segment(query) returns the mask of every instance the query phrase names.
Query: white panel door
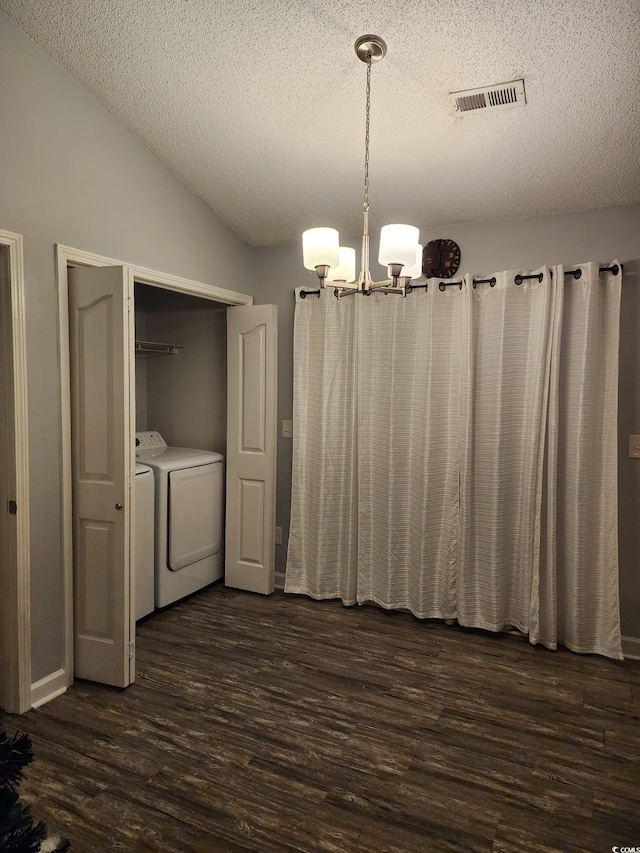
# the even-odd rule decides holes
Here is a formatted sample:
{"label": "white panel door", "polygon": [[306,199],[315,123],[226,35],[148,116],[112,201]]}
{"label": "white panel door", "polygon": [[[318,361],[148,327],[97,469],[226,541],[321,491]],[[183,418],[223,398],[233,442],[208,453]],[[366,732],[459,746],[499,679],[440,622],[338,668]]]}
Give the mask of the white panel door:
{"label": "white panel door", "polygon": [[269,595],[274,589],[275,561],[276,434],[277,392],[277,306],[259,305],[228,308],[227,327],[228,371],[226,543],[225,554],[225,585]]}
{"label": "white panel door", "polygon": [[130,370],[130,330],[131,284],[121,267],[101,267],[69,270],[69,320],[71,387],[73,517],[74,589],[74,673],[76,677],[123,687],[134,679],[130,590],[130,545],[133,450],[127,439],[131,433]]}

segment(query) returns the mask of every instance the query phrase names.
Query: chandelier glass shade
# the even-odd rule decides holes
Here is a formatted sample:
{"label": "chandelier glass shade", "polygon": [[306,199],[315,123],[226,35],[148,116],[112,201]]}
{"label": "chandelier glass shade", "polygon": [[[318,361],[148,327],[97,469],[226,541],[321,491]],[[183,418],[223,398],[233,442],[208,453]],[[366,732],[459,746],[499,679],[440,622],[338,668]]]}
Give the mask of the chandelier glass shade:
{"label": "chandelier glass shade", "polygon": [[[404,265],[401,272],[401,278],[407,279],[408,281],[420,278],[422,275],[422,254],[423,246],[419,243],[417,247],[416,257],[412,265]],[[391,275],[391,271],[389,271],[389,275]]]}
{"label": "chandelier glass shade", "polygon": [[339,261],[337,266],[330,267],[327,279],[333,282],[354,282],[356,279],[356,254],[355,249],[348,247],[339,247]]}
{"label": "chandelier glass shade", "polygon": [[369,233],[368,226],[369,204],[369,165],[371,66],[385,56],[387,48],[383,39],[374,35],[364,35],[355,41],[355,53],[367,66],[365,154],[362,245],[360,274],[356,280],[355,273],[355,249],[339,246],[339,235],[336,229],[323,227],[311,228],[303,233],[303,261],[305,268],[316,271],[321,287],[325,288],[327,281],[335,283],[335,295],[339,298],[348,294],[360,292],[369,295],[373,290],[406,296],[408,282],[421,276],[422,248],[419,244],[419,230],[415,226],[398,224],[384,226],[381,230],[378,260],[380,264],[388,269],[389,279],[377,283],[372,280],[369,263]]}
{"label": "chandelier glass shade", "polygon": [[303,263],[306,268],[312,270],[325,266],[334,267],[339,264],[339,234],[336,229],[325,227],[320,227],[307,230],[303,234]]}
{"label": "chandelier glass shade", "polygon": [[416,258],[415,252],[419,239],[419,229],[411,225],[392,224],[383,226],[381,230],[378,261],[383,266],[405,266],[412,265]]}

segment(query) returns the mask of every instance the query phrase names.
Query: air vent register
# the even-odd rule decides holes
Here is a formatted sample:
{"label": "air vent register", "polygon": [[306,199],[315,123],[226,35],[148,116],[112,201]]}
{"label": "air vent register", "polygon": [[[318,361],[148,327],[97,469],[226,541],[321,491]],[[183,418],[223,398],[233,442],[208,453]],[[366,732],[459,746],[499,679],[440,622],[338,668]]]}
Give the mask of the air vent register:
{"label": "air vent register", "polygon": [[454,110],[459,113],[473,111],[479,111],[496,108],[512,108],[525,106],[526,102],[523,78],[513,81],[480,88],[450,93]]}

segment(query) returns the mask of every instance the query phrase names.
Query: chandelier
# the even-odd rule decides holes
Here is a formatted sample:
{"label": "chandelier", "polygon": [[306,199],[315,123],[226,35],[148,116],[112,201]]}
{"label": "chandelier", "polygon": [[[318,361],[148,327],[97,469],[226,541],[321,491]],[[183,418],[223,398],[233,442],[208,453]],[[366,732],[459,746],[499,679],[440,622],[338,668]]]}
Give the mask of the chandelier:
{"label": "chandelier", "polygon": [[422,247],[419,243],[419,229],[413,226],[398,224],[386,225],[381,228],[378,262],[388,269],[389,279],[378,282],[372,280],[369,263],[369,234],[368,225],[369,203],[369,162],[371,66],[385,56],[387,49],[386,43],[379,36],[368,34],[358,38],[354,44],[357,57],[367,65],[363,219],[363,229],[360,272],[357,280],[355,274],[355,249],[339,246],[339,234],[336,229],[324,227],[312,228],[303,233],[303,261],[305,268],[316,271],[322,289],[330,282],[335,286],[335,295],[339,298],[354,293],[371,294],[372,290],[406,296],[411,279],[421,277]]}

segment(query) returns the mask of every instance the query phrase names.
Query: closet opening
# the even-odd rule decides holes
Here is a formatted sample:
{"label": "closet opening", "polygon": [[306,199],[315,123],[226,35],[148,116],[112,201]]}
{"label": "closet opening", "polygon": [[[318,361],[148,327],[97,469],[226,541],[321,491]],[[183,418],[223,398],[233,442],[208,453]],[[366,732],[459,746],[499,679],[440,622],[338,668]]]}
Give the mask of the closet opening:
{"label": "closet opening", "polygon": [[[217,477],[223,506],[217,532],[220,539],[218,573],[225,585],[269,595],[274,589],[277,362],[277,308],[270,305],[254,306],[248,295],[125,264],[57,245],[62,388],[63,558],[65,569],[65,667],[47,683],[50,693],[43,702],[64,690],[78,677],[124,688],[135,679],[135,496],[136,438],[147,435],[152,442],[215,456],[224,463],[224,476]],[[177,472],[182,519],[191,519],[190,501],[183,499],[191,473]],[[191,538],[182,538],[175,566],[173,551],[167,576],[179,574]],[[208,557],[199,546],[191,548],[196,563]]]}
{"label": "closet opening", "polygon": [[135,577],[135,618],[137,622],[222,580],[224,573],[224,524],[227,411],[226,305],[136,282],[134,290],[135,320],[135,428],[136,458],[134,488],[134,543],[132,567]]}
{"label": "closet opening", "polygon": [[[160,432],[168,445],[215,451],[226,455],[227,405],[226,304],[137,282],[134,287],[135,325],[135,432],[154,430]],[[139,344],[163,344],[173,348],[165,352]]]}

